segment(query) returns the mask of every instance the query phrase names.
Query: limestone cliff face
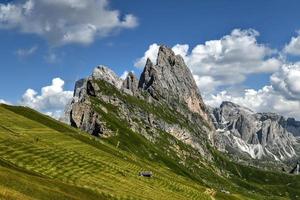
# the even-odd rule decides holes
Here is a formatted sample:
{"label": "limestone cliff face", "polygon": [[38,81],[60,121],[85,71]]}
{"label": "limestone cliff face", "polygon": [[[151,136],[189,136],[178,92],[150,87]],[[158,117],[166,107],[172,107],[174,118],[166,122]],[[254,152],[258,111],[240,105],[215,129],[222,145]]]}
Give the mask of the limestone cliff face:
{"label": "limestone cliff face", "polygon": [[210,118],[205,105],[200,94],[199,90],[193,77],[191,72],[180,55],[175,55],[173,51],[165,46],[160,46],[157,61],[154,65],[148,58],[146,65],[142,74],[139,83],[139,88],[148,91],[154,99],[166,101],[170,105],[177,109],[180,109],[180,103],[186,106],[190,111],[198,114],[204,119],[210,123]]}
{"label": "limestone cliff face", "polygon": [[127,76],[123,82],[122,87],[123,91],[128,93],[129,94],[133,95],[137,95],[139,91],[138,90],[138,80],[135,75],[131,72],[129,72]]}
{"label": "limestone cliff face", "polygon": [[225,151],[231,148],[239,152],[243,152],[247,154],[252,158],[257,158],[259,159],[268,157],[274,160],[281,161],[290,159],[297,156],[295,149],[296,140],[290,130],[292,126],[290,121],[279,115],[274,113],[256,113],[247,108],[238,105],[231,102],[223,102],[220,107],[212,110],[212,114],[217,131],[218,143],[219,148]]}
{"label": "limestone cliff face", "polygon": [[117,76],[116,76],[114,72],[108,68],[104,66],[97,66],[94,70],[91,76],[87,77],[88,78],[78,80],[75,84],[74,93],[72,101],[70,107],[66,113],[67,117],[70,121],[68,122],[74,127],[79,128],[90,133],[95,136],[106,136],[103,130],[103,125],[101,121],[101,116],[92,108],[92,104],[89,97],[96,97],[96,92],[98,89],[96,84],[92,81],[96,79],[106,81],[111,84],[115,84],[115,87],[121,88],[122,80]]}
{"label": "limestone cliff face", "polygon": [[89,78],[91,79],[102,80],[107,82],[115,86],[116,88],[121,89],[123,82],[123,80],[116,75],[111,69],[103,65],[99,65],[101,66],[96,67],[93,72],[91,77]]}
{"label": "limestone cliff face", "polygon": [[[154,143],[162,139],[162,133],[166,133],[192,147],[206,157],[210,158],[210,154],[206,144],[215,145],[219,150],[228,152],[235,156],[240,155],[255,159],[267,158],[271,160],[283,161],[296,157],[299,147],[293,134],[299,135],[300,123],[293,119],[286,119],[276,114],[270,113],[255,113],[249,109],[230,102],[223,102],[220,108],[210,109],[205,105],[203,101],[192,74],[181,56],[177,55],[169,48],[165,46],[160,46],[156,63],[152,63],[149,58],[139,80],[131,71],[123,81],[112,70],[105,66],[97,66],[89,77],[76,81],[73,99],[67,111],[67,118],[71,125],[99,137],[110,137],[122,134],[122,130],[112,130],[104,115],[116,117],[118,121],[123,123],[134,132],[139,134]],[[178,149],[174,145],[172,149]]]}
{"label": "limestone cliff face", "polygon": [[[74,97],[67,114],[70,119],[71,125],[86,131],[96,136],[107,137],[122,133],[111,131],[102,114],[104,113],[109,115],[111,111],[107,108],[116,108],[113,114],[121,121],[125,122],[131,130],[142,135],[150,141],[160,140],[161,132],[165,132],[185,143],[191,146],[203,155],[208,155],[207,144],[213,142],[214,126],[191,73],[181,57],[168,48],[164,46],[160,47],[156,64],[154,64],[148,59],[144,70],[139,81],[133,73],[129,73],[125,80],[120,79],[113,71],[104,66],[99,66],[95,68],[91,76],[76,82],[74,92]],[[96,100],[100,104],[94,104]]]}

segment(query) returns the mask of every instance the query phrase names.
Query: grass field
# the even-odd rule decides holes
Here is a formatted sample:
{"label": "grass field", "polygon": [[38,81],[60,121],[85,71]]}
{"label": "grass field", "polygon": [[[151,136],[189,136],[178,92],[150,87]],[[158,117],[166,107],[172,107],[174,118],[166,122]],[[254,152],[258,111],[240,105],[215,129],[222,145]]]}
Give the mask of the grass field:
{"label": "grass field", "polygon": [[[215,163],[201,163],[199,167],[192,170],[169,157],[165,155],[160,155],[158,160],[148,158],[139,152],[139,149],[133,152],[132,148],[140,148],[144,154],[148,151],[155,154],[164,154],[159,149],[140,136],[132,132],[128,132],[121,142],[133,146],[123,149],[117,148],[112,142],[96,138],[52,119],[28,108],[0,105],[0,199],[81,199],[125,199],[165,199],[172,200],[181,199],[295,199],[300,199],[300,177],[262,171],[252,168],[231,163],[227,158],[215,151]],[[146,178],[138,176],[139,171],[149,170],[153,172],[153,178]]]}

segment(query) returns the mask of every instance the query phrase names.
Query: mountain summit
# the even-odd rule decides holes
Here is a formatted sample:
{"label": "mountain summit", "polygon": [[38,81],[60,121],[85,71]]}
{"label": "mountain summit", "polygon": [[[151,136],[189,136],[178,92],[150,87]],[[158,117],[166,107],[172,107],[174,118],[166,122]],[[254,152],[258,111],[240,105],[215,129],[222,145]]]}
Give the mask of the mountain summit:
{"label": "mountain summit", "polygon": [[268,158],[272,160],[280,161],[284,161],[295,158],[297,154],[295,147],[299,145],[296,141],[296,138],[293,136],[292,131],[297,132],[298,128],[296,121],[291,122],[291,119],[286,120],[284,117],[274,113],[256,113],[245,107],[243,107],[231,102],[226,101],[221,104],[219,108],[216,108],[211,111],[217,131],[216,138],[220,150],[235,154],[243,154],[251,158],[256,159]]}
{"label": "mountain summit", "polygon": [[[299,199],[300,193],[297,189],[300,182],[298,163],[285,166],[274,165],[274,171],[262,170],[229,160],[227,155],[215,149],[221,144],[234,148],[231,144],[235,144],[243,150],[248,148],[254,156],[262,155],[281,159],[281,155],[285,156],[294,155],[293,138],[286,130],[297,132],[299,123],[291,119],[286,120],[275,114],[256,113],[246,108],[226,101],[210,115],[202,99],[191,73],[180,56],[176,55],[170,48],[162,46],[155,64],[148,60],[139,81],[132,72],[123,80],[107,67],[102,65],[95,68],[90,76],[76,82],[73,99],[67,110],[67,117],[72,127],[25,107],[0,105],[0,199],[138,199],[172,199],[176,200],[195,199]],[[252,159],[261,162],[262,159]],[[233,156],[238,157],[240,153]]]}
{"label": "mountain summit", "polygon": [[164,46],[160,46],[156,65],[153,64],[150,59],[147,60],[146,65],[140,79],[139,84],[139,88],[146,91],[150,93],[153,98],[158,100],[162,99],[172,106],[176,109],[180,108],[179,104],[181,103],[187,107],[191,111],[198,114],[206,120],[209,121],[209,119],[205,105],[202,99],[198,88],[190,70],[186,65],[183,59],[180,55],[176,55],[171,49]]}
{"label": "mountain summit", "polygon": [[120,79],[114,72],[107,67],[103,66],[99,66],[95,68],[91,76],[77,81],[74,91],[74,97],[67,114],[72,126],[79,128],[94,135],[107,138],[117,137],[121,137],[122,130],[115,131],[110,126],[108,121],[105,116],[108,115],[115,115],[117,119],[123,121],[134,132],[136,132],[153,142],[157,142],[162,135],[162,133],[166,133],[195,148],[202,154],[209,155],[206,144],[213,144],[214,127],[207,108],[206,108],[191,72],[180,55],[176,55],[171,49],[165,46],[160,46],[158,54],[156,64],[154,64],[148,59],[139,81],[133,73],[129,73],[125,80]]}
{"label": "mountain summit", "polygon": [[[67,113],[67,117],[71,125],[88,132],[93,135],[111,140],[119,146],[126,145],[120,142],[125,128],[155,144],[162,140],[163,136],[172,137],[192,147],[208,159],[212,159],[211,152],[207,149],[207,145],[214,146],[220,150],[231,154],[238,158],[257,159],[268,161],[274,161],[285,162],[289,160],[296,159],[299,145],[292,133],[297,133],[299,129],[298,121],[287,119],[274,113],[256,113],[249,109],[230,102],[223,102],[219,108],[212,109],[211,113],[203,101],[199,90],[191,72],[180,55],[176,55],[171,49],[165,46],[160,46],[155,64],[149,58],[139,79],[131,71],[124,80],[119,77],[108,67],[101,65],[96,67],[91,75],[76,82],[73,99]],[[175,148],[174,144],[164,144],[166,149]],[[116,122],[120,123],[117,127]]]}

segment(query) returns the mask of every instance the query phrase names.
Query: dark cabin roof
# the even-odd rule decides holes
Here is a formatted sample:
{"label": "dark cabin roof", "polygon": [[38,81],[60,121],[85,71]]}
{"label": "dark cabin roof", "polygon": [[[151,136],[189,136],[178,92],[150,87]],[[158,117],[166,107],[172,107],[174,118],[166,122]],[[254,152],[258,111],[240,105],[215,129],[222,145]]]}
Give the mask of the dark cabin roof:
{"label": "dark cabin roof", "polygon": [[154,174],[150,171],[143,171],[138,174],[141,176],[145,176],[150,177]]}

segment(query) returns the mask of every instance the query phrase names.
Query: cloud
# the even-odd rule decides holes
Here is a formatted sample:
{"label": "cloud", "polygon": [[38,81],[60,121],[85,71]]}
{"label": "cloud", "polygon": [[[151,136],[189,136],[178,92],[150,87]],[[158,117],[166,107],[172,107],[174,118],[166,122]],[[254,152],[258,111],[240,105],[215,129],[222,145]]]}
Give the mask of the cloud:
{"label": "cloud", "polygon": [[236,91],[227,92],[230,90],[226,90],[213,94],[205,94],[203,98],[207,104],[214,107],[218,107],[222,101],[231,101],[238,104],[249,108],[255,111],[260,112],[275,112],[287,117],[294,117],[300,120],[300,63],[292,63],[288,64],[282,65],[278,71],[274,73],[270,76],[270,85],[267,85],[257,90],[251,89],[247,89],[240,92]]}
{"label": "cloud", "polygon": [[[158,43],[154,43],[150,45],[149,45],[148,49],[144,54],[144,56],[139,58],[135,61],[134,66],[138,68],[143,68],[145,65],[148,58],[153,62],[151,63],[156,63],[158,53],[160,45],[156,44]],[[176,55],[178,54],[182,56],[184,58],[186,58],[188,52],[189,46],[187,45],[182,45],[176,44],[172,49]]]}
{"label": "cloud", "polygon": [[[198,79],[198,86],[203,90],[210,93],[220,86],[232,86],[243,82],[249,74],[264,73],[271,73],[275,71],[280,67],[282,63],[281,59],[278,58],[277,51],[257,42],[258,32],[252,29],[243,30],[239,29],[234,29],[230,35],[225,35],[220,39],[207,41],[203,44],[197,44],[189,53],[189,45],[185,44],[176,44],[172,49],[175,53],[182,56],[195,77]],[[135,63],[135,67],[143,67],[148,56],[154,63],[156,61],[157,53],[159,46],[155,43],[150,45],[144,56],[138,59]]]}
{"label": "cloud", "polygon": [[142,68],[145,66],[147,58],[149,58],[154,64],[156,61],[159,48],[159,45],[155,43],[153,44],[151,44],[146,52],[145,52],[143,57],[137,59],[134,64],[135,67]]}
{"label": "cloud", "polygon": [[300,120],[300,104],[299,100],[290,100],[285,98],[282,94],[278,92],[270,85],[262,88],[258,90],[251,89],[247,89],[238,95],[233,95],[227,91],[223,91],[218,93],[214,95],[210,95],[204,96],[204,102],[213,107],[217,107],[224,101],[230,101],[243,106],[249,108],[254,111],[259,112],[274,112],[282,115],[286,117],[294,117]]}
{"label": "cloud", "polygon": [[41,88],[41,91],[39,95],[37,91],[36,91],[32,89],[27,89],[25,93],[23,95],[20,104],[32,108],[49,115],[53,117],[58,118],[63,114],[65,107],[65,106],[71,99],[73,95],[73,91],[65,91],[63,87],[64,87],[64,82],[62,79],[58,78],[54,78],[51,85],[47,86]]}
{"label": "cloud", "polygon": [[186,44],[182,45],[178,44],[174,46],[173,47],[172,49],[176,55],[180,55],[186,60],[187,60],[187,56],[189,48],[189,45]]}
{"label": "cloud", "polygon": [[138,25],[138,21],[136,17],[131,14],[121,15],[120,11],[109,9],[109,0],[25,0],[21,1],[15,1],[10,3],[2,4],[0,2],[0,29],[16,29],[23,33],[29,33],[38,35],[46,39],[51,44],[55,46],[73,43],[82,44],[90,44],[97,38],[105,37],[119,30],[124,29],[133,28]]}
{"label": "cloud", "polygon": [[11,103],[2,99],[0,99],[0,104],[4,104],[11,105]]}
{"label": "cloud", "polygon": [[[279,67],[281,63],[276,57],[272,57],[276,51],[262,44],[258,44],[256,38],[259,35],[257,31],[250,29],[246,30],[234,29],[230,35],[227,35],[218,40],[205,41],[205,44],[200,44],[195,47],[187,58],[187,63],[195,74],[220,76],[219,77],[223,82],[231,84],[238,83],[245,79],[245,75],[255,73],[268,73],[276,71]],[[232,83],[232,72],[239,77],[241,77]]]}
{"label": "cloud", "polygon": [[300,55],[300,31],[298,31],[296,37],[292,37],[289,43],[285,45],[284,49],[283,51],[288,54],[295,55]]}
{"label": "cloud", "polygon": [[193,75],[197,85],[201,92],[205,93],[209,93],[214,91],[217,86],[221,84],[220,82],[216,80],[211,76],[205,76]]}
{"label": "cloud", "polygon": [[123,81],[124,80],[128,77],[126,76],[130,73],[128,71],[124,71],[120,77]]}
{"label": "cloud", "polygon": [[21,48],[16,51],[16,55],[18,55],[20,57],[27,57],[35,53],[38,48],[38,46],[34,45],[36,46],[33,46],[29,48],[26,49],[26,48],[23,49]]}
{"label": "cloud", "polygon": [[270,79],[273,86],[275,90],[279,91],[282,94],[288,99],[299,100],[300,102],[300,63],[295,63],[291,64],[286,64],[281,67],[279,71],[273,74]]}
{"label": "cloud", "polygon": [[[207,41],[190,49],[189,45],[185,44],[177,44],[171,48],[175,53],[181,55],[191,70],[198,86],[206,103],[211,106],[218,107],[224,101],[230,101],[249,108],[257,112],[275,112],[287,117],[294,117],[300,120],[300,62],[288,63],[285,56],[287,53],[295,55],[300,55],[300,31],[298,36],[291,39],[290,43],[286,45],[282,51],[272,49],[266,45],[258,43],[257,38],[260,34],[252,29],[243,30],[239,29],[235,29],[228,35],[226,35],[219,39]],[[242,84],[248,75],[253,74],[260,74],[263,73],[270,74],[270,83],[258,89],[242,89]],[[144,56],[138,59],[135,63],[135,67],[144,67],[147,57],[149,57],[155,64],[159,45],[155,43],[150,45]]]}

